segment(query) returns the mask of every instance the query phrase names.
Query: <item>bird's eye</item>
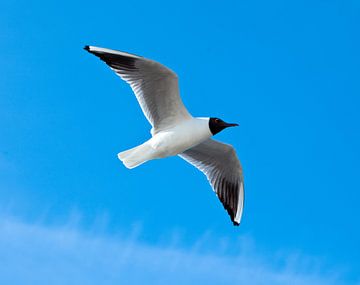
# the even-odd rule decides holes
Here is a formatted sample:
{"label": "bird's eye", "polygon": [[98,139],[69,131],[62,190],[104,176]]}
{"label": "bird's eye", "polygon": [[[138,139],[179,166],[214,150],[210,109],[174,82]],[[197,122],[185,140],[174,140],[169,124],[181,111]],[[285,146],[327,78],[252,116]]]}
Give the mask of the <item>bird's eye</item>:
{"label": "bird's eye", "polygon": [[215,119],[215,122],[218,123],[221,121],[219,119]]}

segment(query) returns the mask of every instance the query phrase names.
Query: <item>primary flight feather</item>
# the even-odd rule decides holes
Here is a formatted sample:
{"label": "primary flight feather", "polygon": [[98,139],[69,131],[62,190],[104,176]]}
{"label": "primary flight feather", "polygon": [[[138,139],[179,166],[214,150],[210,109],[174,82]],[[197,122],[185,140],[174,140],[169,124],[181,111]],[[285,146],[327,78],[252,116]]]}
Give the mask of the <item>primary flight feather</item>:
{"label": "primary flight feather", "polygon": [[205,174],[211,185],[230,217],[234,225],[239,225],[243,211],[244,199],[244,186],[242,169],[234,148],[230,145],[211,139],[212,136],[228,127],[233,127],[238,125],[226,123],[220,119],[212,117],[206,118],[192,117],[180,99],[177,75],[171,70],[157,62],[135,55],[110,49],[91,46],[85,46],[85,50],[100,58],[118,75],[130,85],[136,97],[145,116],[152,126],[151,132],[152,136],[149,140],[134,148],[119,153],[118,156],[127,168],[134,168],[149,160],[177,155],[193,165]]}

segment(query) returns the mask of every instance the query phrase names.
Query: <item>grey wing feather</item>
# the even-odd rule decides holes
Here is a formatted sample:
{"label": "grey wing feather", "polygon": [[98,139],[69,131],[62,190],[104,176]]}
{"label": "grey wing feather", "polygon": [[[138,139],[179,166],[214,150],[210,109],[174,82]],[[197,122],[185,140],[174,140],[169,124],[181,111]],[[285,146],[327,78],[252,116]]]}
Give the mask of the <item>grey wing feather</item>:
{"label": "grey wing feather", "polygon": [[160,130],[176,124],[177,122],[192,117],[183,104],[179,94],[178,81],[177,75],[172,71],[159,63],[145,58],[127,53],[109,49],[90,46],[84,48],[89,52],[97,56],[113,69],[122,79],[129,83],[135,94],[145,116],[153,127],[152,134]]}
{"label": "grey wing feather", "polygon": [[205,174],[215,192],[230,216],[234,224],[239,226],[243,210],[244,200],[244,184],[242,170],[241,166],[234,149],[231,145],[226,144],[210,139],[187,150],[179,155],[179,156],[193,165]]}

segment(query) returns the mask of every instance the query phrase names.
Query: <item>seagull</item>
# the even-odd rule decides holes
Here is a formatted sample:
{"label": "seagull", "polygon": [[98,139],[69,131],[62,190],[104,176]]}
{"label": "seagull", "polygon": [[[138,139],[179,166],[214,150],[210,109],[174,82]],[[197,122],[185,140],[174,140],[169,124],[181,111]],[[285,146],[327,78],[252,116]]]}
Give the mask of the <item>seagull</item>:
{"label": "seagull", "polygon": [[185,107],[179,95],[178,78],[174,72],[158,62],[136,55],[115,50],[87,45],[84,49],[103,60],[116,74],[130,85],[145,116],[152,126],[150,139],[138,146],[119,153],[118,157],[128,169],[134,168],[150,160],[168,157],[177,155],[197,168],[205,174],[214,191],[228,213],[234,225],[239,226],[242,215],[244,202],[244,186],[242,168],[234,148],[230,145],[212,139],[211,137],[228,127],[238,126],[238,124],[227,123],[217,117],[193,117]]}

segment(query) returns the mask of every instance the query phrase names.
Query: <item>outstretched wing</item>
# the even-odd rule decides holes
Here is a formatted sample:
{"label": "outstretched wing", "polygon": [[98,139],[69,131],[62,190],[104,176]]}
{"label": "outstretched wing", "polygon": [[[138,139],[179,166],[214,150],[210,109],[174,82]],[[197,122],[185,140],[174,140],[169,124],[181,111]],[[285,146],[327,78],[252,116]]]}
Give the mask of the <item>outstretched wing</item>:
{"label": "outstretched wing", "polygon": [[173,125],[180,121],[191,117],[182,102],[179,94],[178,81],[177,76],[174,72],[157,62],[138,56],[127,53],[109,49],[91,46],[85,46],[85,50],[97,56],[108,65],[124,80],[129,84],[134,92],[144,114],[153,127],[153,133]]}
{"label": "outstretched wing", "polygon": [[226,144],[210,139],[178,155],[182,158],[196,167],[205,174],[215,192],[230,216],[234,225],[239,225],[243,211],[244,199],[244,186],[242,170],[241,166],[234,149],[231,145]]}

